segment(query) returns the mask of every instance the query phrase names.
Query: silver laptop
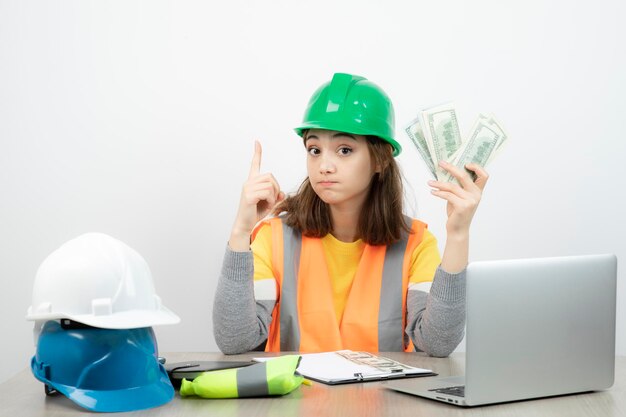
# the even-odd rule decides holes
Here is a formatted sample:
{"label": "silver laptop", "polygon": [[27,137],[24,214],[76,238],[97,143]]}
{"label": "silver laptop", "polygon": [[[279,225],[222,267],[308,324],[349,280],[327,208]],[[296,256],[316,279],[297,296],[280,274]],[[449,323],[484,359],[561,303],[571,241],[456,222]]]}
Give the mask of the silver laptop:
{"label": "silver laptop", "polygon": [[478,262],[471,263],[467,269],[466,375],[459,377],[414,379],[389,382],[386,386],[395,390],[460,406],[472,406],[607,389],[613,385],[615,364],[615,329],[617,260],[615,254]]}

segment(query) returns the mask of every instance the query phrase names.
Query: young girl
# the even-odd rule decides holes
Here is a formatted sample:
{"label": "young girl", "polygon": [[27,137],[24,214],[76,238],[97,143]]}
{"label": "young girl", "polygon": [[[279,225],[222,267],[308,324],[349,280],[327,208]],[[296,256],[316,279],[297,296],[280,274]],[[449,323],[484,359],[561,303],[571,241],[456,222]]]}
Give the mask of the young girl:
{"label": "young girl", "polygon": [[[313,93],[302,123],[295,131],[302,137],[307,153],[307,177],[294,196],[285,197],[272,173],[260,174],[261,146],[257,141],[248,179],[243,187],[238,211],[228,244],[214,302],[213,319],[215,341],[224,353],[233,354],[251,350],[316,352],[346,349],[369,351],[423,351],[432,356],[448,356],[463,338],[465,318],[465,268],[468,262],[469,228],[488,176],[480,166],[469,164],[466,168],[476,174],[474,182],[465,171],[442,161],[441,166],[456,178],[460,185],[435,181],[428,181],[434,195],[447,201],[447,237],[443,258],[439,254],[436,240],[422,222],[404,216],[402,210],[403,193],[400,171],[394,158],[402,149],[394,137],[394,114],[391,102],[383,90],[363,77],[339,73]],[[275,217],[264,219],[271,212]]]}

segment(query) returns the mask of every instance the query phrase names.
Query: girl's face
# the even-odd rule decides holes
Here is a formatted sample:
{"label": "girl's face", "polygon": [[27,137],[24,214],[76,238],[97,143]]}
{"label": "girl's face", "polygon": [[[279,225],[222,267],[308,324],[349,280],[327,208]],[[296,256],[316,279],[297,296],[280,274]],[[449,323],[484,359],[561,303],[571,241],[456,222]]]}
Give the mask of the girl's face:
{"label": "girl's face", "polygon": [[371,157],[366,137],[361,135],[357,135],[334,131],[318,129],[312,129],[306,133],[305,146],[307,150],[307,169],[310,182],[317,195],[326,203],[330,205],[342,205],[348,208],[352,205],[356,208],[360,208],[367,196],[373,175],[378,171]]}

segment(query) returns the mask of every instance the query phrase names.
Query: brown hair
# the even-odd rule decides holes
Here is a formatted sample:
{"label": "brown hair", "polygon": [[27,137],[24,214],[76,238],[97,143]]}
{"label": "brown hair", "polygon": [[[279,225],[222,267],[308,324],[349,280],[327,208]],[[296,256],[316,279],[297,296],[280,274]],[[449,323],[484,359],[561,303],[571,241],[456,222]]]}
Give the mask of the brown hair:
{"label": "brown hair", "polygon": [[[410,234],[410,225],[406,224],[402,211],[403,199],[403,188],[400,170],[393,156],[393,150],[390,144],[375,136],[367,136],[367,143],[371,158],[380,169],[380,173],[375,173],[371,182],[369,192],[361,211],[359,219],[357,232],[359,238],[369,245],[389,245],[401,239],[403,230]],[[332,231],[332,223],[328,204],[321,200],[312,188],[308,176],[300,186],[296,194],[287,198],[274,209],[273,214],[277,215],[286,211],[285,223],[308,237],[323,237]],[[302,134],[305,141],[308,132]]]}

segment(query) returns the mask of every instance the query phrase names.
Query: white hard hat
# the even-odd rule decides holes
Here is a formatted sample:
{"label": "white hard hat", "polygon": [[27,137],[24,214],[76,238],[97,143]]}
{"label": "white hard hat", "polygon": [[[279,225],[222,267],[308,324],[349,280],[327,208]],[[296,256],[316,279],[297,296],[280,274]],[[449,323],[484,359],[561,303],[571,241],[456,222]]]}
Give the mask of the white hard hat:
{"label": "white hard hat", "polygon": [[162,305],[160,297],[156,294],[150,270],[145,260],[134,250],[122,242],[107,235],[99,233],[87,233],[65,243],[47,257],[38,269],[34,284],[32,303],[26,316],[26,320],[41,320],[68,319],[95,327],[114,329],[128,329],[178,323],[181,318]]}

